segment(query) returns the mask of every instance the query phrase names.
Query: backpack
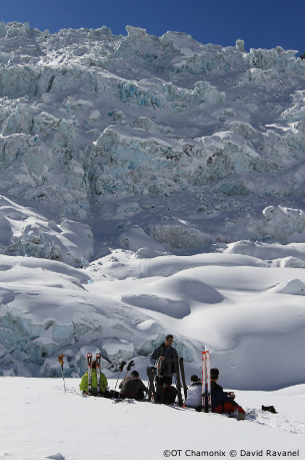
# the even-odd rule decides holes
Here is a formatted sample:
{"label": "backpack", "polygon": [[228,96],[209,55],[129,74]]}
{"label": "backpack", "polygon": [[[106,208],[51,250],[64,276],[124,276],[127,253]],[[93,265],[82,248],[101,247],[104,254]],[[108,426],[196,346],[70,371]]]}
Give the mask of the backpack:
{"label": "backpack", "polygon": [[176,396],[178,392],[176,388],[172,386],[168,385],[163,387],[161,398],[161,404],[165,404],[167,405],[174,404],[176,397]]}

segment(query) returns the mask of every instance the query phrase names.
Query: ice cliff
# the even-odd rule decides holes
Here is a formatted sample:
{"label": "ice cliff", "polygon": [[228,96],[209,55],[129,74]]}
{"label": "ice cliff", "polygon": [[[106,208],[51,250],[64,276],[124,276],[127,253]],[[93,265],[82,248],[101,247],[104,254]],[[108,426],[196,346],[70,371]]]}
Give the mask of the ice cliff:
{"label": "ice cliff", "polygon": [[[283,206],[298,209],[303,206],[304,188],[305,117],[304,98],[305,61],[295,57],[297,52],[278,47],[271,50],[255,49],[245,52],[243,41],[238,39],[235,46],[205,45],[198,43],[187,34],[170,32],[161,37],[150,36],[142,29],[127,26],[127,36],[114,36],[106,26],[99,29],[62,30],[55,34],[31,28],[28,23],[0,23],[0,127],[0,190],[9,199],[35,200],[42,208],[53,210],[55,223],[60,225],[60,219],[90,219],[103,226],[104,206],[111,200],[114,211],[132,196],[136,196],[140,210],[136,218],[122,219],[122,225],[137,225],[142,210],[156,197],[168,198],[169,220],[161,233],[155,230],[164,226],[155,210],[145,220],[144,232],[174,250],[185,246],[182,240],[173,246],[166,236],[168,225],[177,227],[175,219],[183,219],[199,236],[194,248],[199,249],[207,242],[230,242],[237,238],[231,234],[243,227],[242,238],[279,238],[279,234],[264,232],[264,210],[269,206]],[[169,202],[177,193],[190,196],[191,216],[187,216]],[[121,229],[113,221],[111,238],[119,245]],[[301,230],[290,225],[288,231],[281,234],[282,242]],[[245,219],[244,215],[253,202],[257,203],[254,219]],[[99,244],[94,251],[103,254]],[[217,232],[215,221],[222,224]]]}

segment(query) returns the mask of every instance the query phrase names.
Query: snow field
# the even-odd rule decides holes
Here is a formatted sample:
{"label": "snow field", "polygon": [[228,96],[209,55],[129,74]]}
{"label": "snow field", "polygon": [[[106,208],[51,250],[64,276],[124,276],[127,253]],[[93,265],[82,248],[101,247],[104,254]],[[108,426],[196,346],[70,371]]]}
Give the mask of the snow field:
{"label": "snow field", "polygon": [[[47,458],[71,460],[100,459],[113,460],[117,459],[158,460],[164,458],[164,451],[170,451],[174,457],[187,458],[193,452],[225,452],[229,458],[229,452],[235,450],[238,458],[242,458],[241,452],[264,450],[261,458],[267,458],[266,451],[299,451],[299,458],[305,455],[305,418],[303,409],[305,393],[304,386],[293,387],[277,392],[250,392],[236,391],[236,400],[246,408],[252,409],[252,415],[248,415],[243,423],[222,415],[198,413],[193,410],[180,408],[176,406],[161,406],[146,402],[129,403],[125,401],[116,404],[111,401],[94,397],[82,397],[78,391],[79,379],[66,379],[67,392],[64,392],[62,379],[36,379],[7,377],[1,379],[1,393],[6,397],[1,401],[0,416],[1,435],[0,446],[0,458],[12,460],[41,460]],[[265,403],[274,405],[279,414],[262,413],[260,406]],[[110,380],[110,387],[114,388],[115,380]]]}

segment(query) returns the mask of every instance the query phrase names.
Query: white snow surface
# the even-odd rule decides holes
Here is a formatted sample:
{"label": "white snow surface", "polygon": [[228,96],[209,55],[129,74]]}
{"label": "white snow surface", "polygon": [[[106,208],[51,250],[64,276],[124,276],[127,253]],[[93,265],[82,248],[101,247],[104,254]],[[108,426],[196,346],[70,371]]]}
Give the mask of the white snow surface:
{"label": "white snow surface", "polygon": [[[146,402],[125,402],[115,403],[108,399],[93,397],[81,397],[78,387],[78,380],[66,379],[66,393],[63,388],[63,379],[36,379],[7,377],[1,379],[1,393],[6,396],[1,400],[0,413],[1,438],[0,443],[0,458],[8,460],[41,460],[45,459],[66,460],[92,459],[157,460],[169,457],[194,458],[305,458],[305,419],[304,410],[305,386],[301,385],[274,392],[252,392],[236,391],[236,399],[245,409],[247,413],[245,421],[239,422],[224,415],[198,413],[193,409],[180,408],[176,406],[157,405]],[[261,405],[273,405],[278,413],[272,414],[261,410]],[[115,380],[108,383],[114,388]]]}

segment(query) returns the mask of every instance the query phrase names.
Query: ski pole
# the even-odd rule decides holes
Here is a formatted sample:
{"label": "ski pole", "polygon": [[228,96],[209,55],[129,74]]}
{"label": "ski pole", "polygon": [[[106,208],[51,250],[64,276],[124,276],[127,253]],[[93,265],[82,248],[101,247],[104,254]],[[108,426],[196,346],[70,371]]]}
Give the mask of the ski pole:
{"label": "ski pole", "polygon": [[[126,379],[128,373],[135,364],[133,360],[131,360],[128,364],[126,368],[126,373],[124,379]],[[119,400],[122,394],[122,390],[121,388],[120,394],[118,398],[118,400]]]}
{"label": "ski pole", "polygon": [[133,360],[131,360],[128,364],[126,370],[125,378],[126,378],[128,373],[135,364]]}
{"label": "ski pole", "polygon": [[66,391],[65,382],[64,375],[63,366],[64,362],[63,358],[66,356],[64,354],[60,354],[58,357],[58,361],[61,365],[63,379],[64,387],[64,391]]}
{"label": "ski pole", "polygon": [[156,360],[155,364],[157,373],[157,375],[160,377],[162,377],[162,363],[161,356]]}
{"label": "ski pole", "polygon": [[126,362],[124,361],[123,360],[120,364],[119,368],[119,372],[118,377],[116,382],[114,391],[112,397],[113,400],[114,396],[118,382],[120,375],[123,370],[125,365],[126,365]]}

